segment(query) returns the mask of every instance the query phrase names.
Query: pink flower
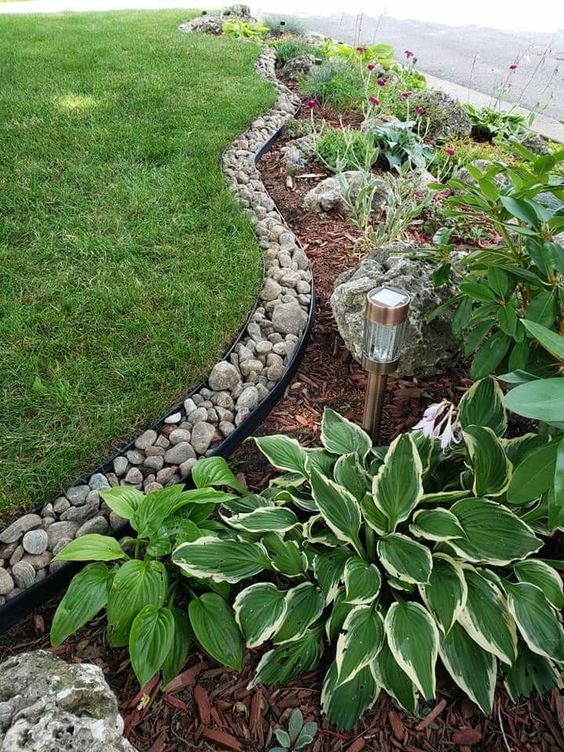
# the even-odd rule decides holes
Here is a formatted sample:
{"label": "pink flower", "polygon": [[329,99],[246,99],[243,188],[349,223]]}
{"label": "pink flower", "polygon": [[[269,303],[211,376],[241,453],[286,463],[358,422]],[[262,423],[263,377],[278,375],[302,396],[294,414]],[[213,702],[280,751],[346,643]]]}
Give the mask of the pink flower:
{"label": "pink flower", "polygon": [[519,66],[515,63],[509,65],[509,70],[513,71],[517,69],[518,67]]}
{"label": "pink flower", "polygon": [[360,54],[364,54],[367,50],[367,48],[362,46],[360,46],[356,48],[356,52]]}
{"label": "pink flower", "polygon": [[371,63],[367,65],[367,67],[369,71],[373,71],[376,67],[376,65],[372,63]]}
{"label": "pink flower", "polygon": [[400,94],[401,98],[406,99],[410,98],[413,94],[413,92],[411,91],[405,91]]}
{"label": "pink flower", "polygon": [[446,154],[450,157],[455,156],[456,151],[455,150],[453,147],[446,147],[445,150]]}
{"label": "pink flower", "polygon": [[416,54],[409,50],[405,50],[404,53],[407,59],[414,57],[414,55]]}
{"label": "pink flower", "polygon": [[319,105],[319,104],[315,98],[309,98],[306,102],[306,107],[312,110],[320,106]]}
{"label": "pink flower", "polygon": [[423,115],[425,112],[425,108],[421,106],[418,106],[416,109],[416,114],[419,115]]}
{"label": "pink flower", "polygon": [[386,84],[386,79],[381,77],[377,79],[377,83],[380,87],[384,87]]}
{"label": "pink flower", "polygon": [[372,105],[377,106],[380,104],[380,100],[376,97],[374,96],[370,96],[369,95],[368,100]]}

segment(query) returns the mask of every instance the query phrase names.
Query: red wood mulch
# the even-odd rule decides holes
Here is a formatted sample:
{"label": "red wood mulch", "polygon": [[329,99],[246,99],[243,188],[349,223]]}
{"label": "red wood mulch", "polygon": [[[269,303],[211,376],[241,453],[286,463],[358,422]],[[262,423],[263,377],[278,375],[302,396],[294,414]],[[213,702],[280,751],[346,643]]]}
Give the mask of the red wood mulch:
{"label": "red wood mulch", "polygon": [[[383,693],[372,711],[366,714],[351,733],[337,733],[320,717],[319,700],[323,669],[302,676],[288,688],[246,689],[258,656],[248,654],[241,675],[214,665],[204,656],[193,652],[188,667],[164,693],[152,682],[140,693],[130,669],[126,651],[105,648],[104,620],[100,617],[54,652],[72,662],[92,661],[101,667],[119,700],[128,739],[141,752],[167,752],[225,750],[236,752],[263,752],[275,743],[273,734],[278,725],[285,724],[292,709],[300,706],[307,720],[316,720],[321,726],[311,752],[449,752],[453,750],[492,752],[556,752],[564,749],[564,698],[555,690],[550,696],[511,703],[500,683],[493,715],[486,719],[445,676],[440,676],[437,703],[421,707],[419,718],[408,718]],[[310,342],[298,374],[280,402],[259,429],[260,434],[287,432],[305,444],[317,444],[323,408],[329,405],[357,422],[361,419],[365,374],[346,351],[333,322],[329,301],[336,276],[359,262],[353,247],[355,235],[341,217],[304,214],[300,207],[302,196],[312,184],[296,179],[289,189],[280,171],[279,145],[261,163],[264,181],[287,221],[299,237],[312,263],[318,299],[317,316]],[[463,364],[454,364],[448,374],[424,379],[391,379],[380,438],[386,442],[415,423],[428,403],[446,397],[455,401],[469,384]],[[56,603],[52,601],[0,638],[0,660],[22,651],[49,646],[48,629]],[[237,451],[233,463],[245,473],[248,486],[261,489],[272,473],[251,442]]]}

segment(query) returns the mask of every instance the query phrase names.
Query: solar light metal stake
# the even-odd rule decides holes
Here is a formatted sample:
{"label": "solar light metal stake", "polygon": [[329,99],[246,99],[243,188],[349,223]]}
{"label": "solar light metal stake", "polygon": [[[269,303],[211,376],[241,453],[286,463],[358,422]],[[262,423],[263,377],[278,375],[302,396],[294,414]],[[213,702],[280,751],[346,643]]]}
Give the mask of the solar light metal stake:
{"label": "solar light metal stake", "polygon": [[363,426],[375,442],[378,437],[388,374],[396,370],[399,360],[411,297],[407,292],[399,288],[383,286],[374,288],[368,292],[366,302],[362,362],[363,367],[368,371],[368,381],[364,405]]}

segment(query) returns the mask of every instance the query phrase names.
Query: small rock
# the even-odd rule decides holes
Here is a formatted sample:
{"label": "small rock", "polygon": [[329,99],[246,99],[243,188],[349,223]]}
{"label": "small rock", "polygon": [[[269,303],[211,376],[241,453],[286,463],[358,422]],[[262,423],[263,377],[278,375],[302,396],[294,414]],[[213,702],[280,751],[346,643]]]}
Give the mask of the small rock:
{"label": "small rock", "polygon": [[178,428],[173,430],[169,436],[169,440],[172,445],[176,445],[183,442],[189,442],[191,438],[191,434],[189,430]]}
{"label": "small rock", "polygon": [[53,556],[56,556],[72,539],[73,538],[67,537],[62,537],[54,546],[52,550]]}
{"label": "small rock", "polygon": [[0,595],[4,596],[11,592],[15,587],[13,579],[9,572],[4,569],[5,568],[0,568]]}
{"label": "small rock", "polygon": [[71,506],[70,503],[66,497],[58,497],[53,504],[53,508],[55,513],[59,515],[60,514],[65,511]]}
{"label": "small rock", "polygon": [[[99,492],[101,490],[109,489],[110,485],[109,481],[103,473],[96,473],[90,477],[89,482],[89,486],[91,491],[95,491]],[[87,500],[90,498],[88,496]]]}
{"label": "small rock", "polygon": [[9,563],[12,568],[15,563],[21,560],[25,553],[25,551],[22,545],[18,545],[10,558]]}
{"label": "small rock", "polygon": [[108,521],[103,516],[97,516],[83,523],[76,533],[77,538],[83,535],[95,533],[105,535],[108,531]]}
{"label": "small rock", "polygon": [[44,529],[30,530],[23,536],[22,544],[26,552],[35,555],[43,553],[47,549],[48,541],[48,537],[47,533]]}
{"label": "small rock", "polygon": [[22,558],[21,562],[26,562],[33,566],[34,570],[38,570],[47,566],[48,566],[52,559],[52,553],[48,551],[44,551],[42,554],[34,555],[27,554]]}
{"label": "small rock", "polygon": [[197,461],[195,458],[190,458],[181,464],[179,468],[179,472],[181,477],[185,477],[189,475]]}
{"label": "small rock", "polygon": [[85,485],[81,485],[72,487],[66,491],[65,495],[72,505],[77,506],[83,505],[86,501],[87,497],[91,490],[89,486],[84,484]]}
{"label": "small rock", "polygon": [[248,408],[249,412],[255,409],[258,404],[259,398],[257,387],[251,386],[245,389],[237,400],[236,407],[237,412]]}
{"label": "small rock", "polygon": [[182,418],[182,414],[180,412],[176,412],[164,418],[164,423],[169,425],[172,424],[176,424],[180,422]]}
{"label": "small rock", "polygon": [[196,410],[197,406],[193,400],[191,398],[187,398],[184,402],[184,408],[187,416],[189,416],[192,411]]}
{"label": "small rock", "polygon": [[296,303],[279,303],[274,309],[272,316],[272,323],[276,331],[283,334],[293,334],[298,335],[305,329],[308,318],[307,312]]}
{"label": "small rock", "polygon": [[157,434],[155,430],[149,429],[139,436],[135,441],[135,447],[140,450],[145,450],[149,447],[153,445],[157,438]]}
{"label": "small rock", "polygon": [[35,579],[35,569],[29,562],[21,560],[12,567],[12,575],[16,584],[19,588],[24,589],[32,585]]}
{"label": "small rock", "polygon": [[158,471],[163,467],[164,463],[164,456],[150,456],[145,459],[143,466],[152,470]]}
{"label": "small rock", "polygon": [[170,467],[165,467],[157,473],[156,478],[156,482],[162,486],[166,485],[174,475],[176,471],[176,466]]}
{"label": "small rock", "polygon": [[90,517],[94,516],[98,511],[100,506],[98,502],[90,502],[92,503],[87,503],[80,507],[75,507],[71,506],[68,510],[61,514],[60,519],[62,521],[72,521],[81,523]]}
{"label": "small rock", "polygon": [[264,282],[260,295],[261,300],[266,301],[270,301],[277,300],[281,293],[281,287],[276,281],[269,277],[267,277]]}
{"label": "small rock", "polygon": [[0,542],[8,544],[16,542],[27,531],[41,526],[42,520],[40,516],[36,514],[31,513],[24,515],[10,525],[0,533]]}
{"label": "small rock", "polygon": [[128,472],[125,477],[125,482],[132,485],[138,485],[142,484],[143,480],[143,475],[141,471],[136,467],[132,467]]}
{"label": "small rock", "polygon": [[138,450],[129,450],[126,454],[127,459],[131,465],[141,465],[145,459],[145,455],[142,451]]}
{"label": "small rock", "polygon": [[53,523],[49,528],[47,532],[48,538],[48,548],[53,550],[59,541],[63,540],[69,540],[74,538],[75,534],[79,527],[78,523],[74,521],[62,521]]}
{"label": "small rock", "polygon": [[204,454],[207,450],[212,442],[215,432],[215,426],[203,421],[195,424],[192,431],[192,436],[191,443],[194,451],[198,454]]}
{"label": "small rock", "polygon": [[221,421],[219,424],[219,429],[225,437],[229,436],[235,429],[235,425],[231,422],[225,421]]}
{"label": "small rock", "polygon": [[112,511],[109,517],[110,524],[112,531],[114,531],[127,523],[127,519],[123,518],[116,513]]}
{"label": "small rock", "polygon": [[159,435],[155,443],[156,446],[166,449],[170,446],[170,442],[167,437],[163,435]]}
{"label": "small rock", "polygon": [[127,472],[128,464],[129,464],[128,459],[124,456],[120,455],[114,459],[113,464],[115,474],[118,478],[123,476]]}
{"label": "small rock", "polygon": [[209,376],[208,381],[210,388],[216,391],[229,390],[236,386],[240,382],[241,378],[239,372],[232,364],[227,361],[221,361],[214,366]]}
{"label": "small rock", "polygon": [[177,444],[166,451],[164,459],[166,463],[173,465],[178,465],[191,458],[195,458],[195,451],[191,444],[186,441]]}

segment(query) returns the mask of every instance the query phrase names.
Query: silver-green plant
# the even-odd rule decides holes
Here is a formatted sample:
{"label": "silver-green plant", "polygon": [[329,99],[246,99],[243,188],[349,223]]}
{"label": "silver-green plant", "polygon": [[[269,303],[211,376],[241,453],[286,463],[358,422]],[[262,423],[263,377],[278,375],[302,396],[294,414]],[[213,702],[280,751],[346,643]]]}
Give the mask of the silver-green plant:
{"label": "silver-green plant", "polygon": [[317,732],[317,724],[313,722],[304,723],[303,715],[301,711],[297,708],[293,710],[288,723],[288,731],[280,728],[275,731],[275,735],[279,746],[272,747],[270,752],[291,752],[299,750],[303,750],[311,745]]}
{"label": "silver-green plant", "polygon": [[408,171],[405,165],[400,168],[399,174],[396,178],[390,174],[383,175],[387,190],[387,203],[384,217],[373,231],[371,235],[371,241],[377,246],[405,240],[408,229],[422,223],[419,219],[423,213],[431,205],[431,197],[426,188],[423,194],[418,189],[418,177]]}

